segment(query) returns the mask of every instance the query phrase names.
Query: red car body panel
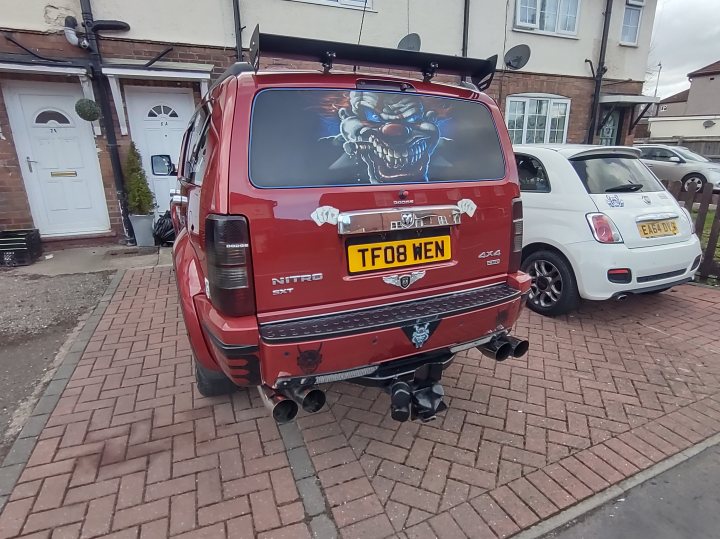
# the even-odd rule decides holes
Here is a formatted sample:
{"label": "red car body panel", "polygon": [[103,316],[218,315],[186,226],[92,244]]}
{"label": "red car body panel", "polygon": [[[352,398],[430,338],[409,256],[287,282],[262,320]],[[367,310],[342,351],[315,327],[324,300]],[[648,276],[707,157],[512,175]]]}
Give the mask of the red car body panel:
{"label": "red car body panel", "polygon": [[[221,370],[239,385],[265,384],[273,387],[279,378],[305,375],[295,358],[306,349],[320,350],[322,359],[313,374],[336,372],[416,355],[418,351],[398,327],[298,343],[267,343],[259,335],[263,324],[371,308],[504,283],[524,295],[531,285],[528,276],[510,269],[512,217],[511,201],[520,196],[511,142],[496,104],[484,94],[459,87],[411,81],[416,91],[424,95],[476,101],[488,109],[497,128],[505,163],[505,177],[499,180],[391,185],[376,184],[350,187],[273,189],[254,187],[249,176],[250,125],[254,98],[259,91],[270,88],[302,88],[355,90],[358,80],[402,80],[391,77],[349,74],[293,73],[260,73],[231,77],[211,91],[212,110],[206,157],[208,162],[202,187],[188,182],[184,162],[177,166],[186,203],[172,210],[180,216],[173,221],[186,224],[178,234],[174,249],[174,260],[182,309],[196,360],[208,369]],[[415,206],[451,205],[468,198],[477,205],[476,213],[450,229],[452,260],[421,266],[426,276],[406,291],[388,285],[381,277],[397,273],[397,269],[354,275],[349,274],[343,239],[335,226],[318,226],[309,216],[320,206],[332,206],[342,212],[395,207],[399,190],[405,190]],[[205,217],[210,214],[245,216],[249,222],[256,314],[234,318],[220,313],[206,295]],[[497,330],[500,318],[504,328],[511,329],[522,306],[521,296],[504,303],[444,318],[421,352],[445,349],[468,342]],[[322,273],[324,279],[294,287],[293,293],[276,295],[273,278]],[[501,251],[497,265],[484,265],[479,253]]]}

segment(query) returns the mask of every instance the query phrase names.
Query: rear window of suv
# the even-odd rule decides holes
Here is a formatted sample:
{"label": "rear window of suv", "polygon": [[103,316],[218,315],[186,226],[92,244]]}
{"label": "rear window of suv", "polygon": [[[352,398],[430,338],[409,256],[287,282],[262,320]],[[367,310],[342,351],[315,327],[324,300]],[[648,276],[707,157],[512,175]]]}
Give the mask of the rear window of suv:
{"label": "rear window of suv", "polygon": [[605,156],[600,157],[593,156],[585,158],[571,159],[571,163],[587,190],[591,194],[600,194],[616,192],[654,192],[663,190],[662,185],[639,159],[631,157]]}
{"label": "rear window of suv", "polygon": [[480,102],[399,92],[304,89],[269,89],[259,92],[254,100],[251,127],[249,174],[251,182],[257,187],[268,188],[307,187],[471,181],[501,179],[505,176],[505,162],[498,134],[490,110]]}

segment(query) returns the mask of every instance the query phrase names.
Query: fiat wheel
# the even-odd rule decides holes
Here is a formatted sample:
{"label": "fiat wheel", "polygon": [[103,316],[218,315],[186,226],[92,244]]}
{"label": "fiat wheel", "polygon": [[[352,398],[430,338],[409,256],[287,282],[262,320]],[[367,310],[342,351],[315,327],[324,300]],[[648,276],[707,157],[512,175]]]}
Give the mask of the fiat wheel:
{"label": "fiat wheel", "polygon": [[540,314],[551,316],[564,314],[576,308],[579,302],[579,296],[573,271],[566,259],[557,253],[550,251],[537,251],[526,258],[522,265],[522,270],[533,278],[527,302],[530,309]]}

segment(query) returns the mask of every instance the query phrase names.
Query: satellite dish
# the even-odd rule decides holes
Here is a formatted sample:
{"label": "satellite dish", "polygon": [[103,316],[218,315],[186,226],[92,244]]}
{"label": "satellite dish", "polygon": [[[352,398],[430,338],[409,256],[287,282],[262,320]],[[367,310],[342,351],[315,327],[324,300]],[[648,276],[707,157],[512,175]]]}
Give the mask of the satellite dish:
{"label": "satellite dish", "polygon": [[255,71],[257,72],[259,68],[260,60],[260,34],[259,23],[255,28],[253,33],[251,37],[249,48],[249,61]]}
{"label": "satellite dish", "polygon": [[511,48],[505,55],[504,58],[505,66],[511,70],[518,70],[523,68],[528,62],[531,55],[531,51],[528,45],[522,44]]}
{"label": "satellite dish", "polygon": [[416,33],[411,33],[402,38],[397,47],[398,49],[412,51],[416,52],[420,51],[421,45],[421,40],[420,36]]}

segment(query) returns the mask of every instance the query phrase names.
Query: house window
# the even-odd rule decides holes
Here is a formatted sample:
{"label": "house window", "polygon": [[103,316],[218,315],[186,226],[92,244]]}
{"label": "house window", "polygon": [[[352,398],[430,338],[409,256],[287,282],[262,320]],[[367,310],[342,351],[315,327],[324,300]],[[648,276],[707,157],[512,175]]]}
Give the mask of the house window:
{"label": "house window", "polygon": [[567,134],[570,100],[562,97],[536,97],[512,96],[507,99],[506,118],[509,133],[513,144],[530,143],[566,143]]}
{"label": "house window", "polygon": [[516,20],[516,25],[522,27],[537,28],[538,26],[537,16],[538,12],[537,5],[539,0],[517,0],[517,4],[516,11],[517,15]]}
{"label": "house window", "polygon": [[620,43],[627,45],[637,45],[642,13],[642,7],[638,6],[626,5],[624,15]]}
{"label": "house window", "polygon": [[292,0],[290,1],[327,5],[351,8],[373,10],[373,0]]}
{"label": "house window", "polygon": [[516,27],[526,29],[533,29],[541,32],[553,34],[576,34],[580,0],[516,0]]}

